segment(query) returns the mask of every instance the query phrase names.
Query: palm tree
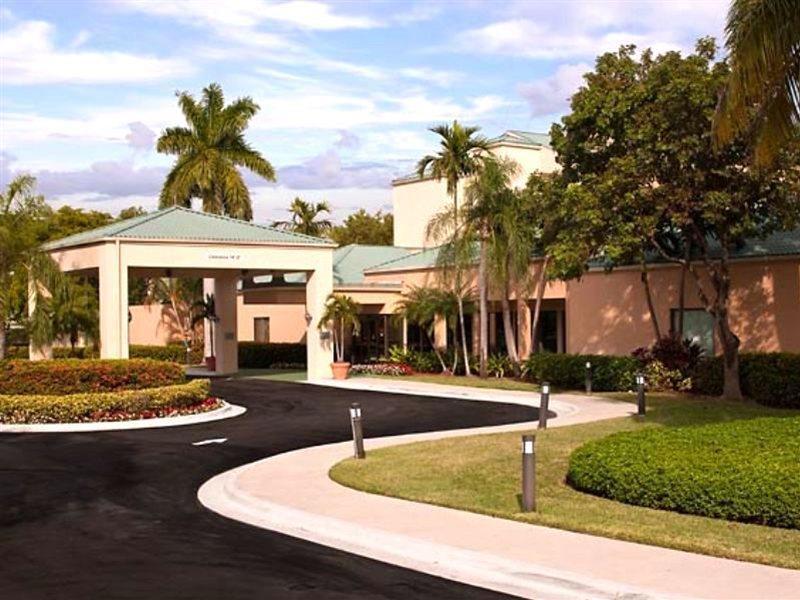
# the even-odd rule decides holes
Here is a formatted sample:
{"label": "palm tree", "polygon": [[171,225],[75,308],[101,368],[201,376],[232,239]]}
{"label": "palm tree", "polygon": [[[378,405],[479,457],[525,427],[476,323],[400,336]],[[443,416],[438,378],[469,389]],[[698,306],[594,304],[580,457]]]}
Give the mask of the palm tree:
{"label": "palm tree", "polygon": [[204,211],[252,221],[252,207],[250,195],[239,168],[245,168],[268,181],[275,181],[275,173],[271,164],[245,141],[244,131],[260,107],[249,97],[240,98],[226,106],[222,89],[218,84],[214,83],[203,89],[202,98],[199,102],[188,92],[178,92],[178,103],[189,127],[168,127],[157,140],[157,152],[178,156],[163,185],[159,201],[161,207],[176,205],[190,207],[192,197],[202,199]]}
{"label": "palm tree", "polygon": [[312,236],[319,237],[330,231],[333,225],[330,220],[319,218],[322,213],[330,213],[330,207],[326,201],[316,203],[304,201],[299,197],[295,197],[288,209],[291,215],[290,219],[285,221],[274,221],[272,226],[294,232]]}
{"label": "palm tree", "polygon": [[340,294],[331,294],[327,300],[324,312],[318,325],[319,330],[331,329],[338,363],[345,363],[345,342],[346,332],[351,331],[357,335],[360,329],[359,310],[361,305],[349,296]]}
{"label": "palm tree", "polygon": [[[453,224],[452,233],[454,240],[458,235],[459,224],[458,213],[458,184],[461,179],[474,175],[480,171],[489,150],[488,141],[482,136],[476,135],[480,128],[471,126],[464,126],[454,120],[452,125],[444,124],[431,128],[430,131],[440,136],[440,149],[435,155],[426,155],[417,162],[417,175],[421,178],[429,176],[436,180],[445,179],[447,192],[453,199]],[[466,374],[470,376],[469,355],[467,346],[462,295],[458,293],[459,303],[459,317]],[[461,290],[461,270],[456,265],[455,276],[455,290]]]}
{"label": "palm tree", "polygon": [[171,309],[172,324],[177,331],[185,348],[189,349],[194,328],[198,320],[192,318],[192,312],[195,304],[194,300],[198,297],[197,281],[169,277],[165,278],[151,278],[146,281],[146,288],[144,305],[161,304],[168,304]]}
{"label": "palm tree", "polygon": [[478,281],[479,291],[479,328],[480,332],[479,373],[482,378],[487,377],[488,345],[488,277],[487,270],[490,235],[495,226],[495,217],[503,211],[503,204],[507,201],[512,179],[519,170],[518,164],[509,159],[490,159],[485,161],[484,167],[478,176],[467,187],[465,193],[466,199],[462,221],[476,231],[480,244]]}
{"label": "palm tree", "polygon": [[[5,357],[7,329],[13,321],[26,324],[33,348],[41,348],[53,340],[54,335],[51,314],[50,290],[56,289],[61,282],[62,276],[57,264],[41,248],[41,241],[46,238],[46,218],[50,212],[42,196],[34,193],[36,181],[31,175],[18,175],[8,185],[5,191],[0,194],[0,359]],[[26,308],[31,303],[35,304],[32,313],[29,317]]]}
{"label": "palm tree", "polygon": [[800,7],[795,0],[733,0],[728,15],[726,31],[731,71],[728,85],[721,98],[714,124],[715,140],[719,146],[728,143],[741,133],[752,133],[755,138],[755,164],[766,166],[772,163],[781,147],[797,136],[800,125]]}
{"label": "palm tree", "polygon": [[[216,312],[215,297],[213,293],[207,293],[204,299],[200,299],[193,303],[192,308],[194,315],[191,320],[191,327],[193,328],[198,324],[207,321],[209,324],[209,355],[206,359],[206,364],[209,370],[215,370],[214,337],[214,331],[215,325],[220,319]],[[187,344],[187,360],[189,355],[189,348]]]}
{"label": "palm tree", "polygon": [[99,306],[96,288],[87,282],[81,282],[72,277],[64,277],[61,285],[57,286],[53,293],[52,302],[52,311],[53,333],[55,337],[66,337],[69,341],[70,347],[74,350],[82,335],[86,343],[95,342],[99,339]]}

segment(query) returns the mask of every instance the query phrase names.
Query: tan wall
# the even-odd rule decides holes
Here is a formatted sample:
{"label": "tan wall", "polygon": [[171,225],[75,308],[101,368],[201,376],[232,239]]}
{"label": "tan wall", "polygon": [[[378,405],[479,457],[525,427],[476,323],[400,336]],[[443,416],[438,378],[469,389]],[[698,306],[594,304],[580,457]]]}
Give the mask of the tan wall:
{"label": "tan wall", "polygon": [[[590,272],[579,281],[568,282],[566,304],[567,353],[629,354],[635,348],[654,342],[654,334],[638,269],[609,272]],[[732,266],[732,293],[731,312],[733,329],[741,339],[743,351],[800,351],[800,260],[795,259],[778,261],[742,261]],[[679,268],[665,267],[652,269],[651,275],[654,303],[663,335],[669,332],[670,309],[678,307]],[[701,308],[694,281],[690,277],[687,281],[686,308]],[[710,284],[705,289],[710,292]]]}
{"label": "tan wall", "polygon": [[[428,239],[425,234],[427,224],[433,216],[445,208],[451,206],[452,200],[447,193],[445,181],[424,180],[407,183],[398,183],[393,186],[392,194],[394,221],[394,246],[414,248],[435,245],[440,242]],[[533,171],[552,172],[558,168],[553,150],[545,147],[534,148],[502,145],[496,147],[491,151],[499,156],[511,158],[519,164],[521,170],[512,184],[516,187],[523,187]],[[464,185],[460,184],[458,192],[459,198],[464,199]]]}
{"label": "tan wall", "polygon": [[131,318],[128,328],[129,332],[129,343],[133,345],[166,345],[171,342],[179,342],[183,341],[174,323],[174,314],[170,306],[154,304],[155,305],[133,305],[129,307]]}
{"label": "tan wall", "polygon": [[269,317],[270,343],[305,343],[306,331],[305,304],[244,304],[240,294],[238,309],[238,341],[254,341],[254,318]]}

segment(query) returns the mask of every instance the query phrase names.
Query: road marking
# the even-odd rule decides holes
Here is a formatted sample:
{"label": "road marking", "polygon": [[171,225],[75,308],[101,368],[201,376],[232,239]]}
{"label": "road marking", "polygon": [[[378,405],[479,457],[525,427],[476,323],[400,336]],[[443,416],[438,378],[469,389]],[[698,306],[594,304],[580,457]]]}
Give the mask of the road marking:
{"label": "road marking", "polygon": [[193,446],[200,446],[212,444],[221,444],[226,442],[228,438],[211,438],[213,439],[208,439],[195,442],[192,443]]}

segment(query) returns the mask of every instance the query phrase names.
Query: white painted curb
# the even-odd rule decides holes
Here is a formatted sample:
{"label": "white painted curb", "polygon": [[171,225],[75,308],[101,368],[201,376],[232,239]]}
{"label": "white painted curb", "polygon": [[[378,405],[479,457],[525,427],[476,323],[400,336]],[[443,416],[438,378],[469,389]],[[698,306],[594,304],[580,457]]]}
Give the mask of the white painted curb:
{"label": "white painted curb", "polygon": [[144,429],[190,425],[198,424],[236,417],[247,412],[245,407],[221,401],[223,406],[212,411],[190,415],[121,421],[110,421],[79,423],[14,424],[0,424],[0,433],[74,433]]}

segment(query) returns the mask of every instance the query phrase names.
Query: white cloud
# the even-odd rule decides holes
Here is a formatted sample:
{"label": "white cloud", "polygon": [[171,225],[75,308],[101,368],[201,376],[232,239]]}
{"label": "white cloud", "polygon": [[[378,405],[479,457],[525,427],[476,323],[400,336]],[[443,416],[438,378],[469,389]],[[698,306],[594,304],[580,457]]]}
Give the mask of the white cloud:
{"label": "white cloud", "polygon": [[271,5],[264,13],[263,18],[280,22],[304,29],[329,30],[360,28],[371,28],[381,26],[378,21],[368,17],[360,16],[349,16],[333,13],[329,5],[321,2],[305,0],[295,0]]}
{"label": "white cloud", "polygon": [[588,63],[579,63],[577,64],[564,64],[559,66],[554,74],[539,80],[519,85],[519,92],[530,104],[532,116],[542,116],[561,112],[569,106],[569,99],[583,83],[583,75],[593,69]]}
{"label": "white cloud", "polygon": [[53,42],[54,30],[52,25],[43,21],[24,21],[4,31],[0,39],[0,59],[2,63],[3,84],[106,83],[139,82],[151,81],[190,73],[193,69],[189,63],[181,59],[161,58],[114,51],[108,52],[80,50],[75,47],[57,48]]}
{"label": "white cloud", "polygon": [[151,149],[156,138],[157,134],[143,123],[138,121],[127,124],[130,130],[125,137],[128,143],[134,150],[143,151]]}
{"label": "white cloud", "polygon": [[251,196],[253,203],[254,221],[264,223],[270,223],[276,220],[285,220],[287,216],[287,210],[293,198],[297,196],[311,202],[327,201],[332,207],[333,221],[341,221],[348,215],[362,208],[371,213],[378,210],[391,211],[391,190],[385,187],[371,188],[309,189],[288,188],[280,185],[275,187],[261,187],[251,188]]}

